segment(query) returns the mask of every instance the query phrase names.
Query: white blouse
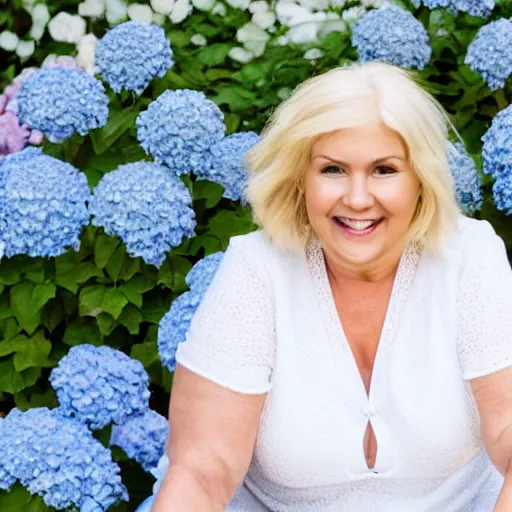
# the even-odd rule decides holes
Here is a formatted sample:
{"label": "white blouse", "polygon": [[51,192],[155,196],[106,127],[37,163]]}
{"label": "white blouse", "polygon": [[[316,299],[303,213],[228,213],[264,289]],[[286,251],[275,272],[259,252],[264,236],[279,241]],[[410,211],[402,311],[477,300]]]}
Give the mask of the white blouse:
{"label": "white blouse", "polygon": [[[179,364],[221,386],[244,393],[268,393],[261,418],[253,459],[241,490],[228,510],[236,512],[267,510],[278,512],[334,511],[339,512],[492,512],[503,479],[487,457],[481,441],[478,411],[468,380],[500,370],[512,364],[512,273],[503,243],[489,223],[463,217],[457,232],[445,237],[441,253],[434,255],[411,246],[403,253],[396,276],[376,357],[368,396],[337,313],[320,244],[314,239],[304,253],[280,252],[261,231],[233,238],[217,273],[192,322],[187,341],[179,346],[176,358]],[[362,441],[369,421],[378,443],[374,468],[367,468]]]}

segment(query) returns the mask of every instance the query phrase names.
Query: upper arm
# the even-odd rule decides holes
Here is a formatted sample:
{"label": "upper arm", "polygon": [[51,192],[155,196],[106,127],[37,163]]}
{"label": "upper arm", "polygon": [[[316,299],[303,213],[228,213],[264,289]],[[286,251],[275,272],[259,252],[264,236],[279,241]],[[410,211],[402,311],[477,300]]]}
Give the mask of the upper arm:
{"label": "upper arm", "polygon": [[173,379],[172,392],[169,414],[170,424],[170,434],[169,457],[172,465],[182,466],[205,475],[215,485],[225,485],[226,493],[230,498],[242,480],[250,464],[262,409],[266,394],[245,394],[230,390],[206,379],[178,365]]}
{"label": "upper arm", "polygon": [[472,390],[476,400],[480,417],[482,439],[490,457],[501,472],[506,472],[512,453],[512,272],[507,256],[504,244],[487,222],[479,222],[468,243],[460,284],[458,348],[463,378],[471,381]]}

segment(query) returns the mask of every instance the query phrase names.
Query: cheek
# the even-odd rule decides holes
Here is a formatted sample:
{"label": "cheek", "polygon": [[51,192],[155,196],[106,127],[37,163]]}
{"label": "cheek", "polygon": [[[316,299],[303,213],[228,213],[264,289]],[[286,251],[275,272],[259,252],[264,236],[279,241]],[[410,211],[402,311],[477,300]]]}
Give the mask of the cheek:
{"label": "cheek", "polygon": [[397,182],[394,186],[382,190],[379,196],[379,200],[386,210],[392,215],[404,222],[409,222],[414,214],[418,199],[419,183],[407,181],[400,183]]}
{"label": "cheek", "polygon": [[340,198],[342,192],[336,184],[324,179],[311,179],[306,181],[306,187],[305,191],[306,205],[308,211],[310,215],[316,215],[325,214],[330,211]]}

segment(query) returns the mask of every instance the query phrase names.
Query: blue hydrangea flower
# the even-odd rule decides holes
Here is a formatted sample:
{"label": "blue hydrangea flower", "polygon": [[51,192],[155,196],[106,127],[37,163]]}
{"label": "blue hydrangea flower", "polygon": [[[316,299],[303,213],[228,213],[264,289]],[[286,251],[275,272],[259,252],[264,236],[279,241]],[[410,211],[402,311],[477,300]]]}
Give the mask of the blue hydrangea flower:
{"label": "blue hydrangea flower", "polygon": [[138,94],[142,93],[152,80],[156,77],[163,77],[174,64],[170,43],[167,39],[163,28],[153,24],[132,21],[128,21],[111,29],[98,41],[95,56],[95,63],[101,75],[113,90],[118,94],[123,88],[129,91],[134,91]]}
{"label": "blue hydrangea flower", "polygon": [[175,370],[176,364],[175,356],[178,345],[186,340],[186,335],[190,327],[191,321],[200,303],[202,297],[197,293],[193,291],[188,291],[177,297],[173,302],[170,309],[161,320],[159,325],[157,342],[159,354],[162,364],[168,368],[172,373]]}
{"label": "blue hydrangea flower", "polygon": [[168,422],[166,418],[152,410],[149,410],[141,415],[131,417],[121,425],[114,426],[111,433],[110,446],[118,446],[123,449],[128,456],[136,461],[148,472],[157,466],[159,460],[163,455],[168,436]]}
{"label": "blue hydrangea flower", "polygon": [[104,511],[120,500],[128,501],[128,493],[121,481],[120,470],[117,464],[112,461],[111,452],[100,444],[84,425],[74,420],[62,417],[57,410],[50,410],[46,408],[34,408],[23,412],[14,408],[0,424],[0,449],[4,470],[17,480],[32,494],[40,494],[47,506],[60,510],[77,507],[84,511]]}
{"label": "blue hydrangea flower", "polygon": [[185,282],[190,289],[201,297],[203,297],[212,280],[216,273],[224,255],[224,253],[220,251],[209,255],[196,262],[185,278]]}
{"label": "blue hydrangea flower", "polygon": [[39,148],[28,147],[3,159],[0,168],[0,239],[5,245],[5,252],[8,257],[19,254],[47,257],[60,255],[70,247],[78,247],[81,229],[88,223],[89,217],[86,202],[91,198],[86,176],[70,164],[44,154]]}
{"label": "blue hydrangea flower", "polygon": [[193,171],[199,179],[205,179],[220,184],[224,189],[223,197],[236,201],[241,199],[245,200],[245,189],[247,181],[247,171],[244,166],[243,158],[248,151],[259,142],[260,138],[255,132],[241,132],[229,136],[218,142],[202,155],[194,154],[191,159]]}
{"label": "blue hydrangea flower", "polygon": [[194,235],[195,221],[195,213],[191,207],[192,199],[189,191],[182,181],[167,169],[153,162],[141,161],[120,166],[118,169],[105,175],[97,185],[90,203],[89,210],[94,217],[92,223],[97,226],[102,226],[109,235],[120,237],[126,245],[128,254],[134,257],[141,257],[148,263],[159,267],[165,259],[167,252],[173,247],[180,245],[183,239]]}
{"label": "blue hydrangea flower", "polygon": [[512,21],[507,19],[501,18],[486,25],[480,28],[476,36],[470,44],[464,62],[470,66],[472,70],[479,72],[488,85],[491,90],[494,90],[505,87],[505,82],[512,73]]}
{"label": "blue hydrangea flower", "polygon": [[18,115],[20,122],[40,131],[52,142],[60,143],[66,140],[76,132],[85,136],[89,131],[103,126],[107,123],[109,111],[108,107],[109,99],[101,82],[84,71],[60,67],[46,67],[40,69],[23,83],[18,95]]}
{"label": "blue hydrangea flower", "polygon": [[512,105],[510,105],[495,116],[492,121],[491,126],[482,137],[483,145],[482,151],[483,163],[483,172],[491,176],[496,179],[512,174]]}
{"label": "blue hydrangea flower", "polygon": [[430,60],[432,51],[427,33],[423,25],[408,11],[400,7],[390,4],[386,4],[379,9],[371,10],[352,25],[352,45],[357,49],[360,62],[379,60],[405,68],[422,70]]}
{"label": "blue hydrangea flower", "polygon": [[[442,8],[455,15],[459,11],[468,13],[473,16],[485,18],[490,15],[495,6],[495,0],[423,0],[424,5],[431,9]],[[417,0],[418,3],[417,8],[419,5],[419,0]]]}
{"label": "blue hydrangea flower", "polygon": [[508,175],[503,177],[498,178],[493,185],[493,196],[494,202],[498,210],[505,211],[507,215],[512,215],[512,175]]}
{"label": "blue hydrangea flower", "polygon": [[225,127],[221,110],[201,92],[189,90],[168,90],[151,103],[146,111],[140,113],[136,121],[137,129],[137,137],[143,149],[154,158],[156,162],[164,164],[171,168],[177,175],[185,174],[192,171],[191,158],[195,155],[203,153],[225,136]]}
{"label": "blue hydrangea flower", "polygon": [[60,407],[61,414],[67,417],[74,417],[92,429],[100,429],[113,422],[119,424],[125,421],[130,415],[143,413],[148,407],[149,393],[149,378],[141,363],[118,350],[105,346],[98,347],[86,344],[72,347],[50,374],[50,383],[56,392]]}
{"label": "blue hydrangea flower", "polygon": [[448,161],[455,185],[457,202],[464,214],[471,214],[481,209],[483,205],[482,182],[474,161],[464,148],[463,144],[459,143],[453,144],[449,142],[447,148]]}

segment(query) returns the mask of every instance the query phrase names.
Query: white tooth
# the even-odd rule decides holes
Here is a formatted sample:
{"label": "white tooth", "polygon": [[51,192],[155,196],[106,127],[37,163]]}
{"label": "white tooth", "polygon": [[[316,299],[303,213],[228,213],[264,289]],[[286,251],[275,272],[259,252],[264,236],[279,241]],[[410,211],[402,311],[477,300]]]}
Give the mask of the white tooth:
{"label": "white tooth", "polygon": [[374,223],[374,221],[368,220],[364,221],[360,220],[351,220],[343,218],[342,217],[342,222],[352,228],[352,229],[361,230],[367,229],[369,227]]}

